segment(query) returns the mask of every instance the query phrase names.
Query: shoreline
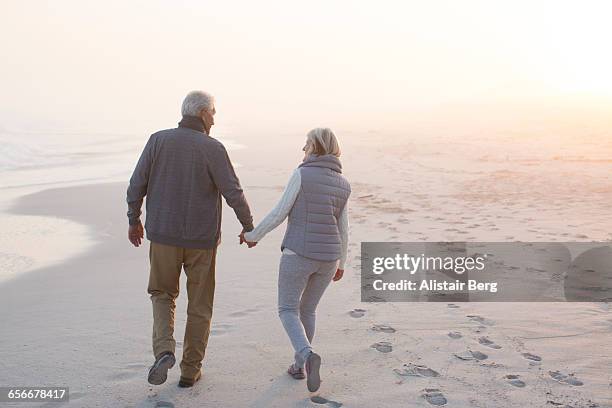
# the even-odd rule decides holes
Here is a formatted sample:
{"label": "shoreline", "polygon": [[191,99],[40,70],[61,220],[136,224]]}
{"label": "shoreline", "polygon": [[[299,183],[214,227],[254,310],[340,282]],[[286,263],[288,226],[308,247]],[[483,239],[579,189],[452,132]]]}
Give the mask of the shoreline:
{"label": "shoreline", "polygon": [[[0,222],[4,228],[0,238],[0,286],[4,283],[36,270],[60,264],[93,248],[96,244],[95,233],[90,225],[53,214],[42,214],[35,212],[24,214],[19,211],[20,200],[33,194],[46,191],[51,189],[36,190],[32,191],[28,188],[22,188],[20,192],[9,197],[4,197],[0,205]],[[71,188],[65,186],[57,188]]]}
{"label": "shoreline", "polygon": [[[0,271],[0,285],[25,274],[65,262],[95,247],[97,230],[91,228],[88,220],[65,217],[55,213],[37,210],[31,213],[25,214],[20,209],[21,199],[38,193],[58,190],[100,185],[117,184],[126,184],[131,174],[131,169],[110,176],[99,174],[86,178],[50,180],[41,182],[0,186],[0,191],[4,193],[0,205],[0,220],[5,228],[0,238]],[[248,146],[232,138],[219,138],[231,154],[241,150],[248,150]],[[15,171],[19,174],[24,169],[17,167],[0,171],[8,181]],[[135,164],[140,151],[131,149],[119,151],[125,157],[130,151]],[[49,246],[49,242],[54,242],[54,247],[43,254],[38,250]],[[62,169],[67,166],[51,166],[52,170]],[[24,236],[22,241],[16,241],[15,236]],[[118,156],[122,163],[127,163],[124,157]],[[233,163],[237,169],[243,166],[239,163]],[[128,145],[139,145],[131,140]],[[111,139],[110,144],[116,143],[116,139]],[[103,142],[99,141],[92,144],[96,146]],[[142,138],[142,146],[146,142],[146,138]],[[109,160],[114,160],[118,157],[109,157]],[[33,243],[32,238],[39,239]],[[31,248],[34,244],[38,249]]]}

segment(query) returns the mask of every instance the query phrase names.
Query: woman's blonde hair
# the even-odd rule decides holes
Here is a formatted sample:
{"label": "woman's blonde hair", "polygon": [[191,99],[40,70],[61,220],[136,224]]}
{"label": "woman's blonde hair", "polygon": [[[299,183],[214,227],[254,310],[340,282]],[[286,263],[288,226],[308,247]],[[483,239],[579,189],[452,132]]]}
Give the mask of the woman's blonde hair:
{"label": "woman's blonde hair", "polygon": [[306,155],[314,154],[318,156],[330,154],[340,158],[341,151],[336,137],[330,128],[315,128],[308,132],[305,149]]}

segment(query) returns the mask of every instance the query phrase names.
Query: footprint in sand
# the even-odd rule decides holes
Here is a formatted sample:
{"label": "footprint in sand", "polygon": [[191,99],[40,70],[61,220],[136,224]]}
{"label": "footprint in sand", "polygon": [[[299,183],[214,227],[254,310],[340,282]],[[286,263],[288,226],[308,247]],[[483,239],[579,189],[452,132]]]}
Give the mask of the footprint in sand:
{"label": "footprint in sand", "polygon": [[387,342],[378,342],[371,345],[371,348],[375,348],[378,351],[384,353],[388,353],[392,351],[393,350],[392,345],[391,343]]}
{"label": "footprint in sand", "polygon": [[[111,380],[122,381],[131,379],[137,377],[141,376],[143,370],[148,369],[148,365],[140,363],[132,363],[126,365],[125,368],[116,370],[116,371],[113,375],[108,378]],[[72,393],[70,397],[72,398]]]}
{"label": "footprint in sand", "polygon": [[232,317],[243,317],[248,315],[252,313],[258,312],[261,309],[258,307],[254,307],[256,308],[251,308],[234,312],[230,313],[229,316]]}
{"label": "footprint in sand", "polygon": [[374,331],[388,333],[395,333],[396,331],[395,329],[390,326],[382,324],[377,324],[372,327],[373,332]]}
{"label": "footprint in sand", "polygon": [[446,405],[448,401],[439,389],[431,388],[426,388],[421,396],[430,404],[436,406],[441,406]]}
{"label": "footprint in sand", "polygon": [[214,336],[217,335],[223,335],[233,330],[234,329],[234,325],[230,324],[226,324],[220,323],[218,324],[213,324],[213,326],[210,332],[210,334]]}
{"label": "footprint in sand", "polygon": [[314,396],[309,400],[314,403],[323,405],[325,404],[329,406],[334,408],[338,408],[343,406],[343,404],[339,402],[329,400],[323,397],[319,396]]}
{"label": "footprint in sand", "polygon": [[574,406],[550,400],[548,400],[547,403],[553,406],[561,408],[574,408]]}
{"label": "footprint in sand", "polygon": [[522,356],[526,359],[535,362],[541,362],[542,360],[543,359],[539,356],[529,353],[522,353]]}
{"label": "footprint in sand", "polygon": [[457,339],[462,338],[462,334],[459,332],[453,331],[455,332],[450,332],[446,335],[449,335],[447,336],[453,339]]}
{"label": "footprint in sand", "polygon": [[493,321],[477,315],[467,315],[466,317],[475,322],[488,326],[492,326],[495,324],[494,321]]}
{"label": "footprint in sand", "polygon": [[560,383],[576,386],[581,386],[585,383],[575,378],[574,374],[565,374],[559,371],[549,371],[549,376]]}
{"label": "footprint in sand", "polygon": [[138,377],[142,375],[141,371],[132,371],[124,370],[109,377],[110,380],[123,381]]}
{"label": "footprint in sand", "polygon": [[404,367],[400,369],[393,369],[394,373],[401,377],[407,377],[411,376],[420,377],[439,377],[440,375],[438,372],[428,367],[423,365],[418,365],[410,363],[404,365]]}
{"label": "footprint in sand", "polygon": [[472,356],[477,360],[479,361],[486,360],[488,357],[488,355],[478,351],[469,351]]}
{"label": "footprint in sand", "polygon": [[510,374],[505,376],[505,377],[508,381],[508,383],[516,387],[521,388],[525,387],[526,385],[524,381],[520,380],[519,376],[517,375]]}
{"label": "footprint in sand", "polygon": [[349,312],[349,315],[354,318],[360,318],[364,316],[366,312],[366,310],[364,309],[354,309]]}
{"label": "footprint in sand", "polygon": [[[387,302],[387,300],[383,298],[378,296],[372,295],[373,296],[369,296],[364,300],[367,302],[374,302],[383,303]],[[362,287],[365,289],[371,289],[373,285],[369,284]]]}
{"label": "footprint in sand", "polygon": [[448,308],[452,308],[454,309],[459,308],[461,307],[455,304],[454,304],[451,303],[447,305]]}
{"label": "footprint in sand", "polygon": [[502,347],[498,345],[486,337],[480,337],[478,340],[478,342],[482,345],[486,346],[493,349],[501,349]]}
{"label": "footprint in sand", "polygon": [[477,351],[468,350],[468,351],[458,354],[454,354],[454,356],[464,361],[470,361],[475,360],[479,361],[486,360],[489,356],[481,352]]}

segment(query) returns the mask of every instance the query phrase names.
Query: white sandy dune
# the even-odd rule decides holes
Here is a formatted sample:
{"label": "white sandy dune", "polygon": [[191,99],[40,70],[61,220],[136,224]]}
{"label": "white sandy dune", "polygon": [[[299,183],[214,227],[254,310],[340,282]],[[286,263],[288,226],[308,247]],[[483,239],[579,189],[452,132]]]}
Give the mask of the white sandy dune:
{"label": "white sandy dune", "polygon": [[[448,407],[612,407],[612,314],[608,303],[360,303],[359,248],[360,241],[543,241],[610,240],[612,236],[610,161],[596,159],[612,151],[609,146],[583,145],[592,150],[563,152],[542,140],[536,153],[514,147],[531,145],[533,141],[491,141],[485,138],[460,143],[442,139],[380,148],[382,137],[374,133],[367,138],[345,135],[344,162],[347,175],[352,182],[350,264],[343,280],[332,284],[319,306],[315,349],[323,356],[321,391],[310,396],[303,382],[294,381],[284,374],[293,353],[276,314],[276,282],[282,226],[252,250],[237,245],[239,226],[230,209],[225,208],[223,240],[218,259],[214,322],[201,381],[191,389],[178,389],[179,369],[175,366],[164,385],[152,387],[146,381],[146,372],[153,359],[150,352],[151,310],[146,292],[148,247],[136,249],[127,244],[124,196],[126,183],[105,184],[49,190],[22,197],[12,209],[16,214],[57,216],[90,226],[96,244],[91,249],[56,266],[36,270],[0,284],[0,341],[0,384],[20,386],[70,386],[70,407],[431,407],[445,402]],[[298,162],[302,139],[297,138],[277,145],[285,154],[266,147],[245,149],[231,156],[243,166],[237,170],[258,221],[276,201],[293,166]],[[178,301],[176,336],[180,358],[186,298],[184,289]]]}

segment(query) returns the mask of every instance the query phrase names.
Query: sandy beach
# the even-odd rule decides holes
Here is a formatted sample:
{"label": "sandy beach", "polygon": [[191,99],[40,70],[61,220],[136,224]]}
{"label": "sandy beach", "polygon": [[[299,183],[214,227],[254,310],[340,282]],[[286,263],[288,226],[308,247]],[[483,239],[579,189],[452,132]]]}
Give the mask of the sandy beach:
{"label": "sandy beach", "polygon": [[[146,284],[148,276],[148,244],[135,250],[126,240],[125,183],[108,183],[49,189],[18,198],[10,210],[15,215],[59,217],[86,226],[94,245],[60,264],[30,271],[0,284],[0,314],[4,327],[0,350],[3,367],[0,384],[70,386],[70,407],[429,407],[445,398],[448,407],[612,407],[612,314],[607,303],[360,303],[359,244],[363,241],[608,241],[612,236],[610,161],[596,158],[609,157],[610,145],[580,143],[581,149],[564,152],[548,139],[538,140],[539,151],[525,149],[533,140],[516,143],[480,138],[459,142],[441,138],[394,144],[377,133],[342,135],[344,172],[353,184],[349,264],[343,280],[331,285],[319,308],[315,346],[323,358],[321,391],[311,396],[303,384],[285,375],[293,353],[276,314],[276,283],[282,225],[251,250],[236,243],[240,227],[229,207],[224,209],[223,241],[219,250],[213,327],[203,369],[203,380],[189,391],[177,388],[179,369],[171,369],[167,383],[156,387],[146,383],[146,372],[152,361],[150,339],[152,319]],[[272,147],[243,140],[250,147],[231,154],[257,221],[265,215],[279,196],[290,173],[300,159],[301,136],[285,138]],[[183,288],[178,300],[176,334],[179,357],[185,318],[186,296]]]}

